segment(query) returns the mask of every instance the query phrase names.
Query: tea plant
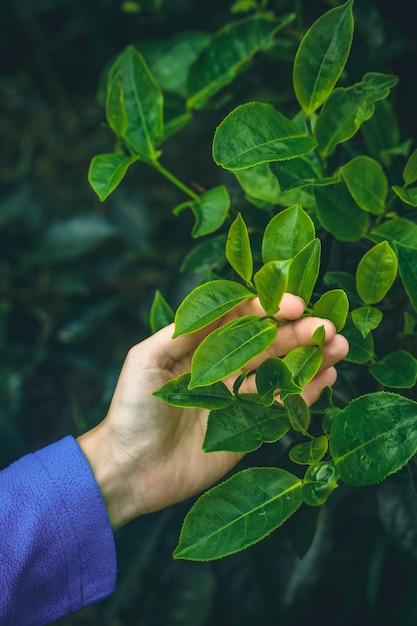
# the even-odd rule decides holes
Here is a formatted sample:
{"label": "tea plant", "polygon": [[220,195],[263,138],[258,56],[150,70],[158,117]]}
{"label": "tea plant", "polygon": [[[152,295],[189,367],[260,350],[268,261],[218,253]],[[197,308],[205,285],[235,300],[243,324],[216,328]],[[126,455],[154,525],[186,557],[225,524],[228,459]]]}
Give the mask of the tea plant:
{"label": "tea plant", "polygon": [[[275,17],[262,2],[236,2],[233,8],[254,14],[230,23],[210,37],[184,33],[146,59],[133,45],[121,53],[107,73],[106,122],[116,138],[115,152],[94,157],[89,172],[90,184],[104,201],[138,160],[148,164],[182,191],[188,199],[174,209],[175,215],[190,207],[196,217],[192,237],[209,236],[185,257],[184,267],[200,270],[222,249],[227,262],[215,264],[216,272],[202,272],[201,282],[179,305],[175,315],[175,336],[203,329],[247,298],[258,297],[266,313],[265,317],[249,316],[231,322],[209,334],[194,354],[190,372],[164,385],[155,395],[172,405],[210,410],[203,447],[207,453],[218,449],[246,453],[284,441],[289,456],[280,466],[245,468],[201,496],[186,517],[174,557],[204,561],[230,555],[264,538],[304,505],[321,508],[339,485],[375,485],[407,465],[417,451],[417,403],[410,397],[417,378],[417,362],[414,345],[417,304],[417,152],[408,140],[402,141],[390,98],[398,77],[380,72],[368,72],[355,84],[348,83],[348,62],[354,31],[353,0],[348,1],[324,13],[301,37],[293,63],[294,116],[288,117],[270,103],[251,101],[240,104],[225,116],[214,132],[212,150],[214,162],[236,179],[245,197],[245,206],[236,207],[225,184],[197,193],[161,164],[163,142],[186,125],[196,111],[210,105],[216,95],[239,74],[259,51],[269,49],[280,32],[290,38],[296,14]],[[240,393],[244,377],[238,379],[231,394],[221,380],[242,368],[274,341],[281,325],[275,317],[285,291],[301,296],[307,304],[306,314],[327,318],[348,338],[351,348],[342,369],[347,398],[341,408],[328,388],[310,412],[300,393],[320,368],[324,333],[323,326],[312,336],[312,347],[297,348],[283,358],[267,358],[255,371],[257,394]],[[150,314],[153,331],[174,319],[170,307],[158,291]]]}

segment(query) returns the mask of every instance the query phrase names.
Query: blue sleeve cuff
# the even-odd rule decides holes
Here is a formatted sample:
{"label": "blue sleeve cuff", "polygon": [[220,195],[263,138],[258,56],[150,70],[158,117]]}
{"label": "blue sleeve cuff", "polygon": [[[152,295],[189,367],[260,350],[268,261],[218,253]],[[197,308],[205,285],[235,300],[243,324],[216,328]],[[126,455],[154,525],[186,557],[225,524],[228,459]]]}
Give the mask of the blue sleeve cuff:
{"label": "blue sleeve cuff", "polygon": [[26,626],[42,626],[63,616],[81,609],[113,593],[116,580],[116,554],[113,534],[104,501],[88,462],[73,437],[65,438],[21,459],[0,473],[0,568],[2,583],[0,590],[0,621],[1,625]]}

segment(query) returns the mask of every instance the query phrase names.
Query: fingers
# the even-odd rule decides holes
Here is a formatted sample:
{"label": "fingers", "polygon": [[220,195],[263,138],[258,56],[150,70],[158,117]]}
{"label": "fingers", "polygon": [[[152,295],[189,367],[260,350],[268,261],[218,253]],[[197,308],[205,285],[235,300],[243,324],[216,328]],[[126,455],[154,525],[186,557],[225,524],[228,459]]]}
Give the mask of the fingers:
{"label": "fingers", "polygon": [[[300,318],[305,309],[305,302],[299,297],[289,293],[285,293],[282,298],[280,304],[280,308],[275,317],[281,320],[294,320]],[[262,317],[266,315],[265,311],[262,307],[258,298],[253,298],[245,301],[236,307],[235,311],[239,316],[248,315],[257,315]]]}
{"label": "fingers", "polygon": [[316,375],[312,381],[305,386],[301,395],[309,406],[318,400],[323,389],[327,386],[332,387],[336,381],[337,377],[337,373],[336,368],[332,366],[320,372]]}

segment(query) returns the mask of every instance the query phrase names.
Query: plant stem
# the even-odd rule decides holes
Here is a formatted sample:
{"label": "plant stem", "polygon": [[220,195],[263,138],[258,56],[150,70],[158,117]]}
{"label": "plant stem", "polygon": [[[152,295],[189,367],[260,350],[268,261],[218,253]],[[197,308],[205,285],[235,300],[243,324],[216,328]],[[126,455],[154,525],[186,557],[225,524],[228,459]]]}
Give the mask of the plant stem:
{"label": "plant stem", "polygon": [[166,178],[174,185],[194,200],[199,201],[199,196],[188,187],[184,184],[170,172],[163,167],[157,160],[151,162],[151,165],[162,175]]}

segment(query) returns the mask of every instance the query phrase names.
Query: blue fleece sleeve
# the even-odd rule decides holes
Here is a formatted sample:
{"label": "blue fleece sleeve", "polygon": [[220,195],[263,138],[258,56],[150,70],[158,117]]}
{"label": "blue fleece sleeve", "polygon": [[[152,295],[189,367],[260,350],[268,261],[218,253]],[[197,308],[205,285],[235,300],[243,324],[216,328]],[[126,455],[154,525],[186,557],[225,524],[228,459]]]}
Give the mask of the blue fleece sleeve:
{"label": "blue fleece sleeve", "polygon": [[0,473],[0,625],[5,626],[42,626],[102,599],[114,592],[116,575],[116,555],[113,534],[103,499],[88,463],[77,443],[71,436],[21,458]]}

